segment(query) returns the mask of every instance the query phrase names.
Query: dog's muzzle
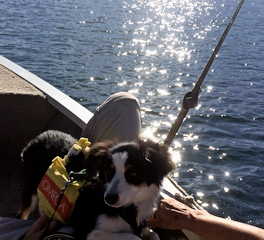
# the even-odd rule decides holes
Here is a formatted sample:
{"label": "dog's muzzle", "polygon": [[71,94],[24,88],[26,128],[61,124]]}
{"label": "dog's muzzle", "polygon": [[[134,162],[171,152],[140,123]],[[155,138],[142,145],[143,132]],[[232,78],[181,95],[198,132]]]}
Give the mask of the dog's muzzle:
{"label": "dog's muzzle", "polygon": [[114,178],[110,183],[104,195],[104,199],[106,204],[112,207],[117,207],[114,205],[118,202],[119,198],[119,192],[118,188],[120,181],[121,180],[117,179]]}

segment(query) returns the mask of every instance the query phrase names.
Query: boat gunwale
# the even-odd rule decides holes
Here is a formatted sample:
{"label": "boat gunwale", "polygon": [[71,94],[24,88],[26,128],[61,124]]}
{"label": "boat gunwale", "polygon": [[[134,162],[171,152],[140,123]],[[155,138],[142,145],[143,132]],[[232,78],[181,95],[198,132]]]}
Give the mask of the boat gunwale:
{"label": "boat gunwale", "polygon": [[46,95],[47,102],[61,112],[76,124],[83,130],[89,120],[93,115],[90,111],[80,104],[47,82],[39,77],[20,66],[19,65],[0,55],[0,65],[2,65],[6,68],[13,72],[17,75],[22,78],[26,81],[31,84]]}

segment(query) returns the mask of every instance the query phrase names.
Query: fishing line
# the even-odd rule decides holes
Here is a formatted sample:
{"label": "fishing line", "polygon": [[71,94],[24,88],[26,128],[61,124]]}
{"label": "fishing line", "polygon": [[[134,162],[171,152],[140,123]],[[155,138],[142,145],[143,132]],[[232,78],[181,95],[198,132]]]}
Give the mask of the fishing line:
{"label": "fishing line", "polygon": [[218,52],[230,29],[240,10],[245,0],[241,0],[236,10],[230,20],[216,47],[211,55],[200,76],[191,92],[189,92],[184,96],[180,112],[177,117],[168,134],[163,144],[167,146],[170,146],[176,134],[188,112],[190,108],[195,108],[198,104],[198,96],[201,91],[201,86]]}

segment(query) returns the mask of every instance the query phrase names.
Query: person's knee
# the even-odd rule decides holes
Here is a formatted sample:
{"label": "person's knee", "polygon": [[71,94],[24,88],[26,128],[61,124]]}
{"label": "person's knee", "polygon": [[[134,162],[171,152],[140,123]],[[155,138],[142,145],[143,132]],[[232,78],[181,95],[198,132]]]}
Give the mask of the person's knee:
{"label": "person's knee", "polygon": [[119,111],[121,107],[122,110],[129,108],[132,110],[135,109],[135,110],[140,111],[140,107],[138,99],[132,94],[127,92],[119,92],[111,95],[107,98],[105,102],[96,109],[96,114],[97,114],[103,111],[110,111],[115,112],[116,110]]}
{"label": "person's knee", "polygon": [[82,137],[88,137],[90,141],[95,142],[100,141],[106,139],[111,139],[117,136],[127,136],[128,139],[134,139],[137,134],[141,133],[142,124],[141,119],[141,114],[139,102],[137,98],[133,94],[126,92],[120,92],[113,94],[106,99],[106,101],[97,108],[95,113],[86,126],[82,133]]}
{"label": "person's knee", "polygon": [[129,100],[135,103],[139,108],[139,101],[136,97],[136,96],[128,92],[118,92],[116,93],[111,95],[109,98],[110,102],[112,100],[116,102]]}

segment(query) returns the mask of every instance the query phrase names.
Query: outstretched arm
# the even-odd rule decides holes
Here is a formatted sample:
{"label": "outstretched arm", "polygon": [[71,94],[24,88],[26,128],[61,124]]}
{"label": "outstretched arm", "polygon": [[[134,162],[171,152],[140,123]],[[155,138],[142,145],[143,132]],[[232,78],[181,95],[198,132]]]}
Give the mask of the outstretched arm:
{"label": "outstretched arm", "polygon": [[[48,224],[49,220],[49,218],[45,215],[43,215],[31,226],[29,230],[24,237],[23,240],[40,240],[45,229]],[[59,229],[62,225],[62,224],[58,222],[52,221],[50,225],[47,233],[50,233],[56,229]]]}
{"label": "outstretched arm", "polygon": [[153,227],[157,227],[167,229],[184,229],[189,230],[204,238],[208,240],[251,240],[264,240],[264,230],[253,226],[230,220],[225,219],[212,215],[205,211],[197,210],[192,209],[174,199],[165,199],[160,202],[158,209],[155,214],[157,218],[150,218],[147,222],[148,226]]}

